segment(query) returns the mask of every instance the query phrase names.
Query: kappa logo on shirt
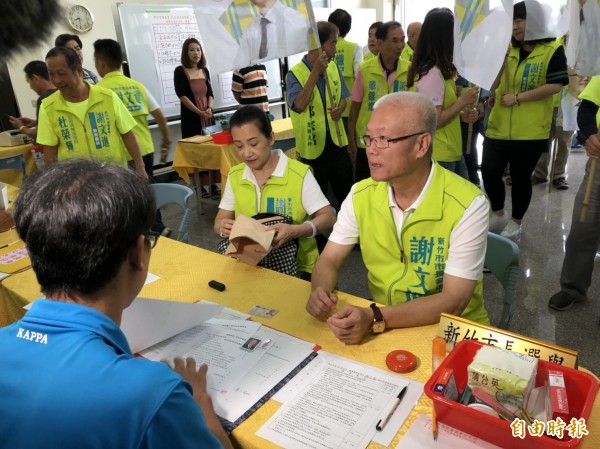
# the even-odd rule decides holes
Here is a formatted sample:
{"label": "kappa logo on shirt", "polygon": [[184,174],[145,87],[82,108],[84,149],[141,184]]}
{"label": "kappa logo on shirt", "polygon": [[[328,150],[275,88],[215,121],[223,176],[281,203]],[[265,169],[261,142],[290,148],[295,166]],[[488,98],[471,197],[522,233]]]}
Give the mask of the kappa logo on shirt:
{"label": "kappa logo on shirt", "polygon": [[24,339],[42,344],[47,344],[48,340],[48,336],[44,333],[40,333],[21,328],[20,327],[16,337]]}

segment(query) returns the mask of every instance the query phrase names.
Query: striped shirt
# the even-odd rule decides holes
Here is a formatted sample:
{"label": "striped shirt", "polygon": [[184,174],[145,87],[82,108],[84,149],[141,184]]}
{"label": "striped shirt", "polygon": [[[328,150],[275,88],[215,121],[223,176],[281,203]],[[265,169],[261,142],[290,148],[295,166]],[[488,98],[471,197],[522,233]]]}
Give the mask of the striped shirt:
{"label": "striped shirt", "polygon": [[269,112],[268,94],[268,82],[266,69],[263,64],[258,64],[253,66],[247,67],[233,72],[231,92],[237,93],[241,95],[239,101],[241,105],[254,105],[260,108],[265,112]]}

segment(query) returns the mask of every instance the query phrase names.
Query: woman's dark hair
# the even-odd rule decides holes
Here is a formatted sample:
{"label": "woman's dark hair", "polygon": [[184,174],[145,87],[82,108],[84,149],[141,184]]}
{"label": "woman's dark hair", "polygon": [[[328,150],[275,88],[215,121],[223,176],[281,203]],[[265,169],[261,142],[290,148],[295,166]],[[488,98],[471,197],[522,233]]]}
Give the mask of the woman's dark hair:
{"label": "woman's dark hair", "polygon": [[[513,5],[513,21],[518,20],[527,20],[527,11],[524,0]],[[511,45],[516,48],[520,48],[523,44],[534,45],[540,43],[544,43],[551,42],[555,40],[555,38],[548,38],[538,39],[526,41],[518,41],[511,36]],[[532,11],[541,14],[545,13],[540,7],[539,11]],[[531,4],[534,5],[534,3]]]}
{"label": "woman's dark hair", "polygon": [[447,8],[434,8],[428,12],[424,20],[418,42],[414,51],[412,62],[409,68],[407,76],[407,86],[411,87],[423,76],[427,74],[433,67],[438,67],[442,75],[445,80],[455,77],[457,73],[456,68],[453,63],[453,51],[454,39],[453,35],[454,17],[451,11]]}
{"label": "woman's dark hair", "polygon": [[373,30],[374,29],[375,29],[377,33],[377,31],[383,24],[383,22],[379,21],[372,23],[369,28],[369,31]]}
{"label": "woman's dark hair", "polygon": [[91,295],[108,285],[116,276],[130,249],[138,237],[147,233],[154,219],[156,206],[152,191],[147,181],[128,168],[80,159],[72,159],[59,162],[27,178],[14,205],[14,217],[17,231],[20,237],[26,244],[33,268],[43,293],[49,296],[60,293],[72,296],[80,294]]}
{"label": "woman's dark hair", "polygon": [[247,124],[254,124],[257,128],[266,138],[270,138],[272,133],[272,128],[271,123],[263,110],[253,105],[247,105],[249,106],[244,106],[237,110],[231,117],[229,121],[230,129],[236,127],[240,127]]}
{"label": "woman's dark hair", "polygon": [[199,45],[201,52],[201,56],[200,60],[197,65],[197,69],[198,68],[202,69],[206,67],[206,61],[205,54],[203,50],[202,46],[198,40],[194,38],[189,38],[184,41],[182,48],[181,60],[182,65],[187,68],[191,68],[193,65],[190,58],[188,53],[190,45],[194,43]]}

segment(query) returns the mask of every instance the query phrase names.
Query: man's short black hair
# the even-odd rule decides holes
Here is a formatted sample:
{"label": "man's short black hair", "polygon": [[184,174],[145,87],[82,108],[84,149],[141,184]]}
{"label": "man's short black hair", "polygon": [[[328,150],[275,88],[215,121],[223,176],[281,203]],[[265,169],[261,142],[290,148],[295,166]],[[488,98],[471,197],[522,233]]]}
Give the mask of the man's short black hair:
{"label": "man's short black hair", "polygon": [[387,39],[389,32],[397,28],[402,28],[401,24],[399,22],[395,21],[389,21],[382,24],[377,28],[376,33],[376,38],[379,40],[383,40]]}
{"label": "man's short black hair", "polygon": [[342,9],[337,9],[331,13],[327,21],[334,24],[338,27],[340,36],[345,38],[351,28],[352,22],[352,18],[350,14],[346,11]]}
{"label": "man's short black hair", "polygon": [[49,81],[49,75],[47,67],[44,61],[35,60],[30,62],[25,65],[24,70],[27,78],[31,78],[36,75],[44,79]]}
{"label": "man's short black hair", "polygon": [[75,40],[81,50],[83,47],[82,42],[78,35],[65,33],[60,35],[56,37],[55,42],[55,47],[65,47],[67,43],[71,40]]}
{"label": "man's short black hair", "polygon": [[26,180],[14,205],[14,216],[17,232],[27,247],[34,271],[44,294],[48,296],[61,293],[71,296],[79,294],[90,295],[102,289],[115,278],[128,252],[139,236],[148,232],[155,215],[155,200],[148,182],[131,170],[114,165],[79,159],[74,159],[56,163],[43,171],[34,174]]}
{"label": "man's short black hair", "polygon": [[55,47],[48,51],[45,58],[46,60],[52,57],[63,55],[68,66],[74,73],[77,69],[82,67],[81,61],[78,56],[76,52],[72,48],[66,47],[59,47]]}
{"label": "man's short black hair", "polygon": [[117,41],[110,39],[99,39],[94,42],[94,57],[103,60],[111,68],[117,70],[121,68],[123,57],[122,49],[120,45]]}

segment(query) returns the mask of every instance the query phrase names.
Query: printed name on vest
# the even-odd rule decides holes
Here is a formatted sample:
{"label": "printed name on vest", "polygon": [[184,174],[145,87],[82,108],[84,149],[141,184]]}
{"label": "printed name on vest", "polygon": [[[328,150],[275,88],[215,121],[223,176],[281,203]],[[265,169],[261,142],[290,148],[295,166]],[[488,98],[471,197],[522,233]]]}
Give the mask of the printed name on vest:
{"label": "printed name on vest", "polygon": [[27,330],[27,329],[20,328],[16,336],[19,338],[25,339],[37,343],[43,344],[47,344],[48,340],[48,336],[44,333],[40,333]]}

